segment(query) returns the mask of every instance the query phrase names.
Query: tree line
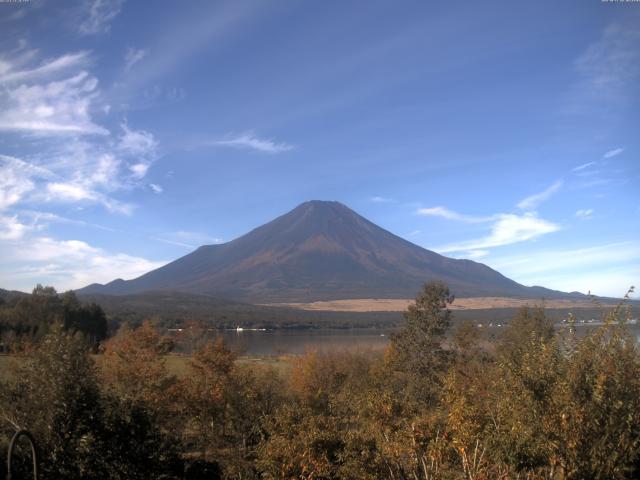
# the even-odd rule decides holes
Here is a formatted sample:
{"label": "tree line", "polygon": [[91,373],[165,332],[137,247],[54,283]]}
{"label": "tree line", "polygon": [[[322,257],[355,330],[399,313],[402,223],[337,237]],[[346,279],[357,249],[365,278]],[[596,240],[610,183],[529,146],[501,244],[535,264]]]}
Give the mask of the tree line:
{"label": "tree line", "polygon": [[102,308],[94,302],[88,303],[80,302],[73,291],[68,291],[61,295],[52,287],[38,284],[33,290],[31,295],[9,296],[7,299],[0,297],[0,351],[6,352],[19,351],[26,345],[36,343],[46,335],[54,324],[60,323],[65,331],[82,333],[85,339],[95,345],[106,338],[108,328],[106,315]]}
{"label": "tree line", "polygon": [[[363,352],[310,353],[294,360],[287,371],[241,363],[222,340],[201,344],[189,359],[187,371],[180,375],[170,373],[165,362],[171,344],[147,322],[134,329],[124,328],[104,342],[101,355],[91,356],[81,331],[56,322],[0,387],[0,414],[7,427],[0,441],[5,450],[12,428],[28,428],[39,442],[44,478],[89,479],[381,479],[631,479],[640,477],[640,356],[637,344],[626,323],[632,312],[623,304],[608,313],[602,326],[579,338],[570,326],[557,332],[542,308],[522,308],[499,339],[487,341],[473,323],[465,322],[452,329],[449,306],[453,299],[445,285],[436,282],[427,284],[404,314],[404,324],[382,354]],[[25,469],[29,456],[20,454]]]}

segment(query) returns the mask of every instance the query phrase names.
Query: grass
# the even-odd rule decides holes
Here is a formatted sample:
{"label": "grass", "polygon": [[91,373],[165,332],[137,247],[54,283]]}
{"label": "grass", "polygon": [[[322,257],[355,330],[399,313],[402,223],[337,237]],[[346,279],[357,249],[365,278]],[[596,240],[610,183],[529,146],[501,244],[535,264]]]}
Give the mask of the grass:
{"label": "grass", "polygon": [[[281,374],[285,374],[289,372],[292,367],[292,357],[288,356],[240,356],[236,362],[240,365],[244,365],[258,367],[270,367],[274,368]],[[180,377],[188,374],[188,368],[189,356],[183,355],[167,355],[165,358],[165,364],[169,373]],[[17,366],[26,358],[20,355],[10,355],[4,354],[0,356],[0,380],[8,380]],[[101,358],[97,355],[93,357],[97,360],[99,366]]]}

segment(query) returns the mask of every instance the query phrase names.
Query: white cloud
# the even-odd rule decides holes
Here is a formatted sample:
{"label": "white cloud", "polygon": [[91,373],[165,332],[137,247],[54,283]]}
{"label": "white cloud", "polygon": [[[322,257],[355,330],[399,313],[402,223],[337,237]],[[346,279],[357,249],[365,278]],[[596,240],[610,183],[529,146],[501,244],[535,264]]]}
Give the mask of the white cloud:
{"label": "white cloud", "polygon": [[0,155],[0,210],[4,210],[17,203],[23,198],[25,194],[31,191],[35,188],[34,184],[31,178],[33,172],[28,169],[29,165],[16,158],[2,155]]}
{"label": "white cloud", "polygon": [[143,130],[131,130],[125,122],[121,126],[123,133],[120,138],[117,147],[118,150],[132,159],[132,163],[128,166],[135,180],[136,179],[141,179],[146,176],[147,172],[157,155],[157,142],[152,134]]}
{"label": "white cloud", "polygon": [[87,183],[94,185],[106,186],[109,189],[117,189],[117,178],[119,173],[121,161],[112,154],[108,153],[104,153],[99,156],[95,170],[91,175]]}
{"label": "white cloud", "polygon": [[393,203],[394,201],[394,199],[386,197],[378,196],[372,196],[374,197],[370,197],[369,200],[370,201],[374,203]]}
{"label": "white cloud", "polygon": [[577,172],[581,171],[596,164],[595,160],[591,162],[585,163],[580,165],[573,168],[572,171]]}
{"label": "white cloud", "polygon": [[147,50],[142,49],[128,48],[125,54],[124,63],[125,61],[124,70],[129,71],[133,66],[139,62],[144,59],[147,54]]}
{"label": "white cloud", "polygon": [[238,136],[227,139],[208,142],[205,144],[215,146],[225,146],[244,149],[250,149],[265,153],[275,154],[285,152],[293,149],[293,146],[285,143],[277,143],[269,139],[260,139],[252,133],[245,133]]}
{"label": "white cloud", "polygon": [[575,212],[575,216],[579,218],[589,218],[593,216],[594,210],[592,209],[580,209]]}
{"label": "white cloud", "polygon": [[36,80],[42,77],[47,77],[51,75],[71,68],[80,66],[87,63],[89,54],[86,50],[81,52],[66,54],[54,59],[49,60],[34,68],[22,70],[15,70],[23,60],[18,60],[13,62],[0,60],[0,84],[7,84],[32,80]]}
{"label": "white cloud", "polygon": [[22,238],[29,229],[29,227],[19,221],[17,215],[11,216],[4,216],[0,215],[0,240],[16,240]]}
{"label": "white cloud", "polygon": [[563,181],[560,180],[555,182],[545,190],[525,198],[516,205],[521,209],[527,211],[534,210],[542,203],[547,200],[556,192],[562,187]]}
{"label": "white cloud", "polygon": [[121,202],[93,189],[82,183],[62,182],[54,182],[46,185],[46,192],[36,197],[36,200],[47,202],[74,203],[82,204],[83,203],[97,203],[101,204],[109,211],[126,215],[131,215],[134,209],[133,205]]}
{"label": "white cloud", "polygon": [[513,244],[534,239],[543,235],[560,230],[560,226],[546,220],[539,218],[533,213],[525,213],[524,215],[506,214],[500,214],[495,216],[496,220],[491,229],[491,233],[485,237],[474,240],[444,246],[439,248],[435,248],[436,251],[443,253],[480,250]]}
{"label": "white cloud", "polygon": [[109,133],[106,129],[94,123],[91,118],[90,112],[92,103],[96,97],[97,80],[85,71],[80,72],[65,79],[42,83],[11,85],[6,82],[0,81],[0,86],[4,87],[0,92],[0,130],[32,133],[40,135],[81,134],[94,134],[105,135]]}
{"label": "white cloud", "polygon": [[47,192],[51,199],[66,201],[97,200],[95,194],[81,185],[69,183],[61,183],[55,182],[47,185]]}
{"label": "white cloud", "polygon": [[83,34],[92,34],[107,33],[110,29],[110,23],[120,12],[125,0],[91,0],[86,2],[86,10],[84,13],[87,17],[79,24],[79,31]]}
{"label": "white cloud", "polygon": [[134,178],[139,179],[143,178],[146,174],[150,166],[150,164],[146,163],[138,163],[136,164],[130,165],[129,168],[132,173]]}
{"label": "white cloud", "polygon": [[79,240],[59,240],[48,237],[34,237],[16,241],[4,242],[0,251],[0,283],[15,288],[30,289],[37,283],[51,284],[59,290],[78,288],[94,282],[104,283],[117,278],[131,279],[161,266],[167,262],[153,261],[140,257],[119,253],[110,252]]}
{"label": "white cloud", "polygon": [[157,148],[157,142],[152,134],[143,130],[131,130],[126,123],[122,123],[121,126],[123,132],[119,139],[119,142],[117,146],[118,149],[131,155],[142,156],[154,156]]}
{"label": "white cloud", "polygon": [[604,159],[607,159],[612,158],[624,152],[624,148],[616,148],[605,152],[605,154],[603,156]]}
{"label": "white cloud", "polygon": [[158,185],[159,184],[150,183],[149,186],[154,192],[154,193],[159,194],[163,192],[163,190],[162,186]]}
{"label": "white cloud", "polygon": [[572,268],[631,262],[640,260],[640,243],[628,241],[572,249],[560,250],[529,251],[525,256],[518,255],[514,256],[496,257],[492,265],[499,269],[512,271],[517,270],[519,274],[526,273],[530,274],[547,272]]}
{"label": "white cloud", "polygon": [[28,55],[0,59],[0,131],[19,134],[27,133],[37,135],[38,150],[32,154],[29,162],[6,156],[0,156],[0,210],[26,201],[45,202],[51,201],[100,203],[111,211],[130,214],[133,207],[110,197],[116,190],[143,187],[141,180],[157,157],[157,142],[151,133],[131,128],[125,123],[121,124],[122,132],[115,140],[107,129],[94,122],[91,112],[100,106],[94,104],[100,96],[97,79],[82,69],[88,62],[89,52],[67,54],[38,64],[36,51],[29,51]]}
{"label": "white cloud", "polygon": [[483,217],[464,215],[441,206],[435,206],[437,207],[423,208],[419,208],[416,213],[423,216],[435,216],[444,218],[450,220],[462,221],[468,223],[482,223],[494,220],[496,216]]}
{"label": "white cloud", "polygon": [[516,255],[495,258],[490,262],[491,266],[511,278],[526,285],[539,285],[564,291],[579,291],[585,293],[590,290],[595,294],[621,297],[631,285],[637,286],[640,282],[640,243],[628,241],[573,249],[559,250],[527,251],[526,255]]}
{"label": "white cloud", "polygon": [[[146,174],[151,164],[151,157],[132,157],[128,151],[110,147],[109,143],[88,142],[81,140],[72,140],[50,145],[44,152],[33,155],[35,159],[45,164],[47,168],[35,165],[16,158],[0,155],[0,210],[16,206],[23,202],[38,203],[63,202],[84,204],[89,203],[100,203],[110,211],[127,214],[132,214],[133,206],[116,200],[112,195],[118,191],[147,186],[140,183],[140,179]],[[122,168],[123,162],[127,164],[127,169]]]}

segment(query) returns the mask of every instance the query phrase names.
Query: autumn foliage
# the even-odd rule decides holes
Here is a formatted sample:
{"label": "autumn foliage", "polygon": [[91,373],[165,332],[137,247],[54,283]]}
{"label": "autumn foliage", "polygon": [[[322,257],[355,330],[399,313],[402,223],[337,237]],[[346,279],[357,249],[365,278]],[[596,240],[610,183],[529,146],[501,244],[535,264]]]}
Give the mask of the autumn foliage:
{"label": "autumn foliage", "polygon": [[61,325],[52,328],[1,389],[0,414],[8,426],[2,438],[4,446],[13,427],[29,428],[41,444],[45,478],[284,479],[414,479],[631,479],[640,477],[640,354],[635,336],[629,333],[630,310],[622,305],[606,315],[602,325],[579,337],[570,320],[566,327],[556,330],[541,308],[523,308],[498,339],[487,338],[474,323],[456,323],[448,307],[453,298],[444,284],[427,284],[405,315],[405,326],[394,335],[384,355],[370,352],[311,353],[295,358],[287,371],[245,364],[221,341],[199,342],[182,375],[171,374],[166,367],[166,356],[173,344],[148,322],[135,329],[124,329],[103,344],[102,353],[93,357],[80,332],[73,333]]}

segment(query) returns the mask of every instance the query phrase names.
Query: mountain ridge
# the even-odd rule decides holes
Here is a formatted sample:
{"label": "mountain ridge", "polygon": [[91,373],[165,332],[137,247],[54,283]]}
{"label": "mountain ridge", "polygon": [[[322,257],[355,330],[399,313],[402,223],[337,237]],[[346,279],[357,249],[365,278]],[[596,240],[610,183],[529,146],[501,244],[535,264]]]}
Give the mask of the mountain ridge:
{"label": "mountain ridge", "polygon": [[547,289],[543,287],[525,287],[483,264],[470,260],[448,258],[414,244],[376,225],[339,202],[312,200],[304,203],[271,221],[227,243],[201,246],[189,254],[132,280],[117,279],[104,285],[92,284],[77,291],[81,294],[130,294],[153,290],[170,290],[209,295],[250,303],[332,300],[355,298],[412,298],[426,280],[441,280],[448,284],[453,293],[459,296],[507,296],[525,298],[565,298],[577,295]]}

